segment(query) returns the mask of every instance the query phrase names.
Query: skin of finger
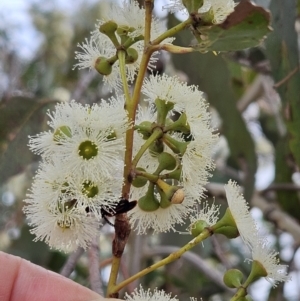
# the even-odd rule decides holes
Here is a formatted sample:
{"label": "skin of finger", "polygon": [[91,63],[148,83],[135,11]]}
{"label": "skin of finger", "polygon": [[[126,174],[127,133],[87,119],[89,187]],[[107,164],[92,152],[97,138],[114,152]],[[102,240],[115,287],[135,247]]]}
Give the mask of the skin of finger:
{"label": "skin of finger", "polygon": [[94,292],[60,275],[47,270],[18,257],[1,252],[0,253],[0,301],[41,301],[54,301],[58,300],[71,301],[121,301],[116,299],[105,299]]}

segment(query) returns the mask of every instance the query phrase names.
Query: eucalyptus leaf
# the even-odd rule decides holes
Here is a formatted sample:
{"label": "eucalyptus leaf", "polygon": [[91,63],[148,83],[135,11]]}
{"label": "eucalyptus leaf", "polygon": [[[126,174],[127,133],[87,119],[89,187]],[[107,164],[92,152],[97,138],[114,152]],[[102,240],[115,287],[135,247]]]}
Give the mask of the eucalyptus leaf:
{"label": "eucalyptus leaf", "polygon": [[235,8],[234,12],[229,15],[222,24],[208,26],[201,24],[201,20],[198,26],[194,27],[193,33],[199,43],[193,46],[195,49],[201,52],[212,51],[234,51],[256,46],[260,44],[271,30],[270,26],[270,13],[263,8],[255,5],[247,1],[241,1]]}

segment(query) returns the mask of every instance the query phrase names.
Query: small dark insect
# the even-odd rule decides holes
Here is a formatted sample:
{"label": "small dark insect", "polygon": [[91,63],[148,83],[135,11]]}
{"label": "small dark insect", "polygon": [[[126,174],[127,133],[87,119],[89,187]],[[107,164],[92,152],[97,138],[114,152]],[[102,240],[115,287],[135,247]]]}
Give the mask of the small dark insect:
{"label": "small dark insect", "polygon": [[126,199],[125,198],[121,198],[120,200],[113,210],[108,210],[104,208],[101,208],[101,214],[104,220],[109,224],[114,227],[114,223],[113,225],[107,218],[108,217],[112,217],[118,214],[126,213],[127,212],[131,210],[136,206],[137,202],[136,200],[134,201],[130,201],[130,202]]}

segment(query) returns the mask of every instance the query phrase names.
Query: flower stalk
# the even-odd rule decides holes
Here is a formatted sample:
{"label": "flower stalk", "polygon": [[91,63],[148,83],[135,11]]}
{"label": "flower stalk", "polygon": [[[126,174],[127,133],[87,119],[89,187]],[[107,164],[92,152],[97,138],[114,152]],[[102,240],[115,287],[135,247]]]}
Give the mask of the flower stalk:
{"label": "flower stalk", "polygon": [[136,168],[137,165],[140,159],[145,152],[150,146],[153,143],[158,139],[162,137],[163,135],[162,129],[158,127],[156,127],[153,131],[151,135],[142,146],[132,161],[132,169]]}
{"label": "flower stalk", "polygon": [[127,285],[137,279],[138,279],[155,270],[174,261],[179,258],[186,252],[190,250],[198,244],[203,241],[209,237],[210,237],[210,233],[208,230],[204,230],[204,231],[185,245],[175,252],[171,253],[170,255],[154,264],[146,268],[132,276],[121,282],[112,289],[112,292],[117,292],[119,291]]}
{"label": "flower stalk", "polygon": [[124,50],[118,50],[117,54],[118,56],[120,69],[120,73],[122,80],[122,84],[124,92],[125,98],[125,106],[130,103],[131,99],[127,80],[126,75],[125,65],[126,51]]}

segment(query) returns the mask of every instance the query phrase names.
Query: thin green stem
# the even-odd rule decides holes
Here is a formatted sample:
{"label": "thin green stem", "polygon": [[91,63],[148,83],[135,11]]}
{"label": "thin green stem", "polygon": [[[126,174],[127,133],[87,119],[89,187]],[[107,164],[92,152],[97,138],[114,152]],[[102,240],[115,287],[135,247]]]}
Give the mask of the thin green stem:
{"label": "thin green stem", "polygon": [[154,174],[149,173],[144,171],[138,170],[135,171],[135,172],[137,176],[141,176],[145,178],[154,183],[156,183],[159,178],[159,176]]}
{"label": "thin green stem", "polygon": [[183,254],[191,249],[198,244],[203,241],[210,236],[210,235],[209,231],[205,229],[204,231],[184,246],[182,247],[178,250],[172,253],[167,257],[160,261],[148,267],[134,275],[123,281],[114,287],[114,292],[117,292],[124,287],[135,280],[138,279],[155,270],[174,261],[182,256]]}
{"label": "thin green stem", "polygon": [[127,49],[131,46],[137,42],[131,38],[128,38],[127,41],[122,44],[123,48],[126,49]]}
{"label": "thin green stem", "polygon": [[114,292],[118,292],[114,290],[115,285],[116,287],[116,282],[119,271],[119,269],[121,261],[121,257],[119,257],[113,256],[112,264],[111,269],[109,280],[107,287],[107,297],[111,296]]}
{"label": "thin green stem", "polygon": [[123,50],[118,50],[117,54],[119,59],[120,72],[122,81],[125,98],[125,103],[128,104],[129,104],[131,99],[129,90],[128,83],[126,77],[126,73],[125,62],[126,52]]}
{"label": "thin green stem", "polygon": [[126,131],[126,143],[125,160],[124,175],[123,173],[124,179],[124,184],[122,190],[122,197],[128,197],[130,190],[131,182],[129,181],[130,177],[129,177],[132,166],[132,150],[134,131],[134,125],[136,113],[137,106],[139,102],[140,94],[143,82],[144,76],[146,72],[149,60],[151,56],[152,52],[146,49],[144,53],[140,64],[140,68],[138,73],[134,90],[132,98],[130,103],[126,104],[126,109],[128,113],[128,119],[132,126]]}
{"label": "thin green stem", "polygon": [[155,51],[158,51],[163,50],[167,51],[171,53],[178,54],[183,54],[190,53],[196,51],[191,47],[183,47],[170,44],[164,44],[160,45],[161,44],[157,45],[151,46],[151,49]]}
{"label": "thin green stem", "polygon": [[152,134],[145,142],[139,150],[135,157],[134,158],[132,162],[132,168],[134,168],[136,167],[138,162],[142,156],[152,143],[156,140],[162,137],[163,136],[163,132],[161,128],[155,128]]}
{"label": "thin green stem", "polygon": [[151,28],[152,16],[152,12],[154,4],[154,0],[145,0],[145,23],[144,40],[144,44],[146,48],[148,44],[149,44],[151,36]]}
{"label": "thin green stem", "polygon": [[232,301],[237,301],[241,298],[246,296],[247,294],[247,292],[245,288],[243,287],[239,287],[237,291],[234,296],[229,300]]}
{"label": "thin green stem", "polygon": [[184,29],[190,25],[192,24],[193,20],[190,18],[188,18],[188,19],[181,23],[173,27],[162,34],[151,42],[152,45],[157,45],[161,43],[164,40],[169,37],[173,37],[175,34]]}
{"label": "thin green stem", "polygon": [[119,46],[120,48],[120,44],[115,33],[109,35],[108,36],[114,45],[117,50]]}
{"label": "thin green stem", "polygon": [[112,57],[107,59],[107,63],[108,61],[111,65],[115,63],[118,59],[117,55],[116,55],[112,56]]}

